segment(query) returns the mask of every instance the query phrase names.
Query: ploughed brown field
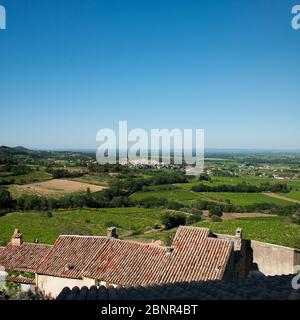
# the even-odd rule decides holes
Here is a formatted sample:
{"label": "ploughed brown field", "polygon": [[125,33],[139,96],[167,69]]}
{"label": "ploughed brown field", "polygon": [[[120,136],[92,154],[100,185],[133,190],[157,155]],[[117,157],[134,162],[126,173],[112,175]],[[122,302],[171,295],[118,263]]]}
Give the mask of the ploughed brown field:
{"label": "ploughed brown field", "polygon": [[100,191],[106,188],[106,187],[96,185],[92,184],[62,179],[53,179],[43,182],[39,182],[15,186],[20,191],[26,191],[39,194],[46,194],[57,193],[61,194],[66,193],[78,192],[87,190],[88,187],[91,192],[95,192]]}

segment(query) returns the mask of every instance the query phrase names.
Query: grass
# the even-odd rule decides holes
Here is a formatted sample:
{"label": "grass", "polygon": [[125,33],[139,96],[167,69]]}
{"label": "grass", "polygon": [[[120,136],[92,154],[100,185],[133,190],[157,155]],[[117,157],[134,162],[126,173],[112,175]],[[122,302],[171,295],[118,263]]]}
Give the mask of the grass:
{"label": "grass", "polygon": [[[101,235],[106,235],[107,226],[112,225],[117,226],[120,238],[148,242],[152,240],[165,240],[166,234],[175,232],[176,229],[165,231],[153,231],[155,224],[160,225],[160,217],[166,210],[135,208],[110,208],[108,209],[88,209],[60,210],[52,212],[53,216],[48,217],[46,212],[35,211],[23,212],[12,212],[0,218],[0,245],[4,245],[9,242],[14,229],[18,228],[23,232],[25,241],[33,242],[37,237],[41,243],[48,243],[52,244],[60,234]],[[300,248],[300,225],[288,223],[285,217],[269,217],[265,218],[241,218],[214,223],[209,221],[202,221],[195,224],[195,226],[209,228],[216,233],[234,235],[236,228],[242,227],[244,238],[281,245]]]}
{"label": "grass", "polygon": [[19,175],[13,176],[15,175],[4,176],[0,176],[0,181],[2,180],[13,179],[15,180],[15,184],[25,184],[35,182],[45,181],[51,179],[52,179],[52,175],[43,171],[32,171],[32,172],[23,175]]}
{"label": "grass", "polygon": [[300,191],[298,190],[292,190],[291,192],[287,193],[281,193],[280,195],[293,199],[298,200],[300,201]]}
{"label": "grass", "polygon": [[280,206],[287,206],[291,205],[291,202],[280,199],[272,198],[260,193],[242,193],[220,192],[203,192],[202,195],[208,198],[219,201],[225,201],[227,198],[232,203],[239,206],[245,206],[266,203],[271,203]]}
{"label": "grass", "polygon": [[217,185],[227,184],[232,185],[236,185],[243,182],[254,185],[258,186],[263,183],[269,183],[273,184],[280,183],[286,184],[291,187],[296,189],[299,188],[300,190],[300,179],[290,180],[275,180],[277,179],[267,177],[251,176],[243,175],[245,176],[237,177],[226,177],[220,176],[213,177],[213,181],[210,182],[206,181],[199,181],[198,179],[194,179],[191,183],[185,184],[187,183],[177,184],[176,185],[183,188],[190,188],[195,185],[202,184],[208,184],[212,186]]}
{"label": "grass", "polygon": [[1,217],[0,218],[0,245],[5,245],[10,239],[14,229],[18,228],[23,232],[25,241],[29,242],[33,242],[36,237],[42,243],[48,243],[52,244],[60,234],[102,235],[106,235],[107,224],[113,224],[117,226],[119,235],[123,238],[153,228],[155,224],[160,224],[160,217],[165,210],[137,208],[104,208],[102,209],[90,209],[64,210],[52,211],[54,217],[48,217],[46,212],[35,211],[21,212],[13,212]]}
{"label": "grass", "polygon": [[71,179],[71,180],[84,183],[88,183],[103,186],[108,186],[111,179],[108,175],[92,174],[86,174],[80,177]]}
{"label": "grass", "polygon": [[194,200],[198,198],[199,198],[199,194],[190,190],[180,189],[175,189],[173,190],[153,190],[144,192],[142,191],[138,191],[129,197],[133,200],[140,200],[151,197],[161,198],[165,198],[169,200],[184,201]]}
{"label": "grass", "polygon": [[[249,239],[291,247],[300,248],[300,226],[298,225],[287,222],[285,217],[271,217],[261,218],[241,218],[229,220],[224,220],[221,222],[211,222],[206,220],[197,223],[193,226],[209,228],[216,233],[234,235],[236,229],[240,227],[243,228],[243,236],[245,239]],[[164,241],[167,233],[172,233],[176,232],[176,229],[160,232],[152,232],[131,238],[139,241],[146,242],[153,240],[160,240]]]}
{"label": "grass", "polygon": [[241,227],[243,228],[243,237],[246,239],[250,239],[265,242],[286,246],[300,248],[300,226],[295,224],[288,223],[285,217],[269,217],[265,218],[242,218],[230,220],[223,220],[222,222],[216,223],[204,221],[197,223],[196,226],[201,227],[205,227],[210,228],[213,232],[217,233],[234,235],[236,228]]}
{"label": "grass", "polygon": [[264,203],[271,203],[280,206],[287,206],[291,205],[291,202],[279,199],[269,197],[260,193],[241,193],[219,192],[203,192],[199,193],[190,190],[190,182],[188,188],[183,184],[177,185],[176,184],[177,188],[173,190],[156,190],[158,186],[151,187],[151,191],[141,191],[134,193],[131,197],[132,200],[140,200],[151,197],[161,198],[165,198],[169,200],[175,200],[183,202],[190,202],[197,199],[202,200],[215,201],[219,202],[223,202],[228,199],[234,204],[239,206],[243,206],[259,204]]}

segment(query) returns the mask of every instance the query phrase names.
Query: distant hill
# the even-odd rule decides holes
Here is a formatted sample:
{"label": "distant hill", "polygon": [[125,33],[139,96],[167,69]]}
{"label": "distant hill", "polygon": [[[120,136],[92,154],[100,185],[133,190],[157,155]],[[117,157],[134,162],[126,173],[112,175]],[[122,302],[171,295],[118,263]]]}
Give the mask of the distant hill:
{"label": "distant hill", "polygon": [[0,155],[4,155],[7,156],[21,154],[23,155],[28,154],[32,154],[37,152],[26,148],[22,146],[12,147],[4,146],[0,146]]}

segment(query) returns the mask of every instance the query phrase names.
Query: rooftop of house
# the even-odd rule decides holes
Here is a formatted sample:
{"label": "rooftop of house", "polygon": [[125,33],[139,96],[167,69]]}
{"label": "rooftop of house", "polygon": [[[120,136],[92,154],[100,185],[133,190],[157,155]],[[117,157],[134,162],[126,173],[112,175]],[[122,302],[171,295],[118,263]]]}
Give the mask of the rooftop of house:
{"label": "rooftop of house", "polygon": [[291,283],[293,275],[283,275],[281,276],[270,276],[258,278],[254,277],[234,280],[212,281],[191,282],[155,285],[147,286],[140,286],[121,288],[116,288],[112,287],[106,288],[103,285],[98,288],[94,286],[90,288],[84,287],[80,289],[77,286],[72,289],[65,287],[58,296],[56,300],[168,300],[182,300],[186,299],[195,300],[240,300],[300,300],[300,290],[292,290]]}
{"label": "rooftop of house", "polygon": [[123,286],[130,285],[145,285],[153,283],[169,283],[179,281],[210,280],[222,279],[232,250],[232,243],[228,240],[212,238],[209,229],[204,228],[188,227],[180,226],[177,232],[171,247],[156,246],[125,240],[120,240],[113,237],[75,236],[60,236],[37,269],[37,273],[52,276],[72,278],[81,278],[85,277]]}
{"label": "rooftop of house", "polygon": [[24,243],[23,240],[22,234],[16,229],[13,235],[10,243],[5,247],[0,249],[0,266],[4,267],[6,270],[28,272],[36,272],[37,268],[41,261],[50,250],[53,247],[50,245],[34,243]]}
{"label": "rooftop of house", "polygon": [[90,236],[62,235],[58,237],[53,246],[48,245],[23,243],[22,234],[16,229],[11,241],[0,253],[0,264],[9,270],[33,272],[38,274],[65,278],[80,279],[84,277],[122,286],[135,285],[144,285],[187,281],[216,280],[223,278],[232,250],[232,242],[225,239],[218,239],[206,228],[180,226],[177,231],[171,247],[166,247],[117,239],[116,228],[109,228],[107,236]]}

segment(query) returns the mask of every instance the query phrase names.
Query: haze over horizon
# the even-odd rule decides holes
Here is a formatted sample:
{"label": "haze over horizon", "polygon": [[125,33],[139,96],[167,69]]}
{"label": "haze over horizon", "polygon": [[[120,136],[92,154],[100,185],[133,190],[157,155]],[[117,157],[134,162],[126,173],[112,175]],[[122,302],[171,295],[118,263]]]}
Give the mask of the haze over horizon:
{"label": "haze over horizon", "polygon": [[300,149],[300,102],[299,73],[300,32],[291,28],[291,8],[298,1],[265,0],[231,2],[224,0],[215,1],[175,0],[171,2],[130,0],[125,2],[120,0],[106,1],[81,1],[43,0],[0,0],[7,10],[7,29],[0,32],[0,67],[1,73],[0,98],[1,114],[0,145],[21,146],[37,149],[68,149],[97,148],[96,133],[101,128],[117,129],[119,120],[127,120],[129,129],[142,128],[148,131],[152,128],[205,128],[205,148],[216,149],[246,149],[285,150]]}

